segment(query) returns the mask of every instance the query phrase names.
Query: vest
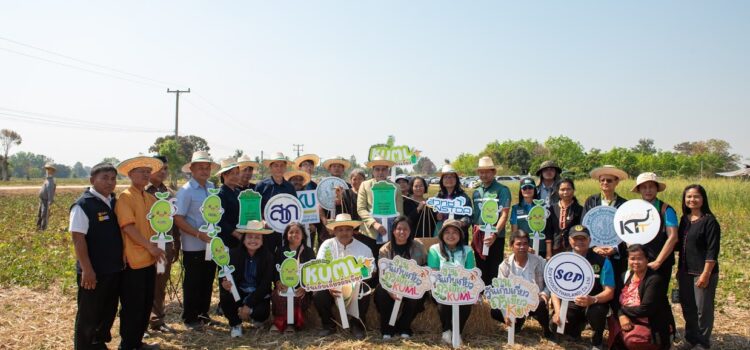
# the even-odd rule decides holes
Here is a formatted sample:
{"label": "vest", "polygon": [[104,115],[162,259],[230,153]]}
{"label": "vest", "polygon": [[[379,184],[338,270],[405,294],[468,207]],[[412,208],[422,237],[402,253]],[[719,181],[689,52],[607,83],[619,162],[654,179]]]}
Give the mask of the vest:
{"label": "vest", "polygon": [[[121,271],[124,267],[123,250],[123,242],[120,229],[114,209],[115,203],[114,198],[111,203],[112,209],[99,198],[95,196],[87,189],[76,201],[71,208],[76,205],[80,206],[87,217],[89,222],[89,226],[85,236],[90,261],[96,275],[113,273]],[[77,260],[76,265],[77,273],[81,273],[80,263]]]}

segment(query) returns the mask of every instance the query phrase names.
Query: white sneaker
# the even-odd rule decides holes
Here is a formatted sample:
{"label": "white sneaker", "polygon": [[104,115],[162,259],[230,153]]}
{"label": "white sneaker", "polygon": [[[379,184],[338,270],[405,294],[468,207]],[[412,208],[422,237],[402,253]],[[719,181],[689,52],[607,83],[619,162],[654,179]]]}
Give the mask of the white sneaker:
{"label": "white sneaker", "polygon": [[410,338],[412,336],[408,335],[410,334],[404,333],[400,335],[401,338],[406,339]]}
{"label": "white sneaker", "polygon": [[442,341],[447,344],[452,344],[452,332],[451,330],[447,330],[442,333]]}
{"label": "white sneaker", "polygon": [[384,334],[382,337],[383,340],[388,340],[392,339],[392,336],[387,334]]}
{"label": "white sneaker", "polygon": [[242,327],[241,325],[237,325],[232,327],[231,328],[230,333],[230,337],[233,338],[237,338],[242,336]]}

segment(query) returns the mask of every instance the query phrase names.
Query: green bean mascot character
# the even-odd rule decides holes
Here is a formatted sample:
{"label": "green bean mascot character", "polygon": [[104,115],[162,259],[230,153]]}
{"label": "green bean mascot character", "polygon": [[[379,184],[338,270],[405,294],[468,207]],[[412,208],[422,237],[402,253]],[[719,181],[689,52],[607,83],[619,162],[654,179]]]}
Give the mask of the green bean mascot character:
{"label": "green bean mascot character", "polygon": [[281,284],[287,287],[286,297],[287,305],[287,324],[294,324],[294,306],[295,288],[299,282],[299,261],[295,258],[296,252],[294,251],[287,251],[283,253],[286,257],[281,265],[275,265],[280,275],[280,280]]}
{"label": "green bean mascot character", "polygon": [[[166,250],[166,243],[175,241],[173,236],[168,234],[172,229],[173,225],[173,217],[177,210],[175,203],[175,199],[168,200],[169,192],[158,192],[154,194],[158,199],[152,206],[147,215],[151,228],[157,233],[150,237],[150,241],[157,244],[160,250]],[[165,270],[164,264],[160,259],[157,263],[157,274],[163,274]]]}
{"label": "green bean mascot character", "polygon": [[[211,239],[216,238],[218,233],[221,232],[221,228],[218,224],[224,212],[224,210],[221,205],[221,199],[218,197],[219,189],[209,188],[208,190],[209,194],[203,202],[200,208],[203,218],[206,223],[199,228],[199,231],[206,233]],[[205,259],[207,261],[212,260],[212,242],[207,243]]]}
{"label": "green bean mascot character", "polygon": [[224,244],[221,238],[215,236],[210,242],[210,248],[213,260],[220,268],[218,276],[220,278],[226,278],[232,285],[231,292],[235,301],[240,301],[240,296],[237,290],[236,285],[233,279],[232,273],[235,269],[233,265],[229,265],[230,261],[229,249]]}

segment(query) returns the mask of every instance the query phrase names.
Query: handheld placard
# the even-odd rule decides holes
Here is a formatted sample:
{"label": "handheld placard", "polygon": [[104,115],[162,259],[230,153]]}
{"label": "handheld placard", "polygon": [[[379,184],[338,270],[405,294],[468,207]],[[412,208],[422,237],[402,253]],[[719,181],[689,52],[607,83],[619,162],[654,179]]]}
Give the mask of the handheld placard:
{"label": "handheld placard", "polygon": [[[150,241],[157,244],[160,250],[166,250],[166,243],[174,241],[173,235],[169,235],[173,226],[173,217],[176,213],[177,209],[174,199],[169,200],[169,192],[158,192],[154,194],[158,200],[152,205],[147,216],[151,228],[157,233],[150,237]],[[159,260],[157,263],[157,274],[163,274],[165,271],[165,266],[163,261]]]}
{"label": "handheld placard", "polygon": [[[222,206],[220,197],[218,197],[219,189],[212,188],[208,189],[209,195],[204,200],[200,209],[203,218],[206,224],[199,227],[199,231],[205,233],[213,240],[221,231],[221,227],[218,225],[224,212]],[[206,245],[205,256],[205,260],[208,261],[212,260],[211,243],[210,240]]]}
{"label": "handheld placard", "polygon": [[568,306],[569,302],[580,296],[588,295],[593,288],[595,275],[593,268],[585,257],[573,252],[563,252],[555,255],[546,263],[544,275],[545,284],[551,292],[561,299],[561,304],[559,317],[561,321],[556,331],[563,335],[565,326]]}

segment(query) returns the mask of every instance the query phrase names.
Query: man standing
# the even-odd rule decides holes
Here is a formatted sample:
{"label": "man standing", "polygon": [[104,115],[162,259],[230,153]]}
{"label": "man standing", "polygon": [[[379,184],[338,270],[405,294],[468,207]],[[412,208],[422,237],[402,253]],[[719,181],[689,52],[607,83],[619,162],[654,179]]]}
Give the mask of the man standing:
{"label": "man standing", "polygon": [[144,156],[139,156],[123,161],[117,165],[117,170],[120,175],[127,175],[131,181],[131,186],[125,190],[118,196],[115,210],[120,228],[123,234],[125,269],[122,274],[122,281],[120,299],[121,304],[120,317],[120,334],[121,338],[120,349],[159,349],[158,345],[145,344],[141,341],[149,323],[149,317],[153,304],[157,261],[165,262],[165,253],[149,240],[155,234],[147,218],[150,209],[157,199],[145,191],[145,187],[148,183],[152,170],[160,170],[164,164],[156,158]]}
{"label": "man standing", "polygon": [[[377,236],[385,236],[388,232],[385,226],[372,216],[373,198],[373,193],[372,188],[377,182],[384,181],[391,183],[387,178],[391,168],[395,163],[378,156],[371,161],[365,164],[372,169],[372,179],[364,181],[360,186],[357,198],[357,211],[364,224],[362,233],[377,241]],[[399,215],[403,215],[403,199],[397,187],[395,195],[396,209]]]}
{"label": "man standing", "polygon": [[311,154],[306,154],[296,158],[294,161],[295,166],[300,170],[305,172],[310,176],[310,181],[306,184],[304,190],[313,190],[317,188],[317,184],[312,178],[315,169],[318,165],[320,161],[319,155]]}
{"label": "man standing", "polygon": [[37,225],[37,230],[43,231],[47,229],[49,216],[49,209],[54,200],[56,185],[54,175],[56,173],[56,169],[52,163],[45,164],[46,178],[39,192],[40,203],[38,212]]}
{"label": "man standing", "polygon": [[239,221],[239,201],[238,196],[240,191],[241,173],[240,168],[234,158],[221,159],[221,168],[216,174],[222,183],[218,195],[221,201],[221,206],[224,211],[218,224],[221,229],[218,235],[222,240],[227,248],[233,249],[238,246],[242,237],[240,233],[236,231],[236,227]]}
{"label": "man standing", "polygon": [[[281,152],[277,152],[269,159],[263,160],[263,165],[270,170],[270,177],[259,182],[256,186],[255,190],[262,196],[261,205],[262,214],[264,213],[266,204],[275,195],[283,193],[289,194],[296,197],[296,192],[292,184],[284,178],[284,174],[290,163]],[[263,245],[274,254],[280,248],[282,243],[282,232],[277,232],[263,236]]]}
{"label": "man standing", "polygon": [[255,170],[259,168],[259,163],[252,160],[249,156],[246,154],[237,159],[237,163],[240,169],[240,191],[247,189],[255,189],[255,185],[251,181]]}
{"label": "man standing", "polygon": [[182,171],[191,174],[191,179],[181,187],[177,194],[177,212],[173,220],[180,231],[183,254],[183,266],[185,270],[185,275],[183,283],[183,296],[184,304],[182,319],[186,326],[192,330],[199,330],[211,321],[208,315],[216,269],[215,263],[211,260],[205,261],[205,254],[206,244],[210,242],[211,238],[207,233],[199,231],[200,226],[207,224],[202,216],[201,207],[205,199],[209,196],[208,189],[214,189],[214,184],[208,181],[212,171],[219,170],[219,165],[213,162],[206,151],[195,151],[190,162],[182,167]]}

